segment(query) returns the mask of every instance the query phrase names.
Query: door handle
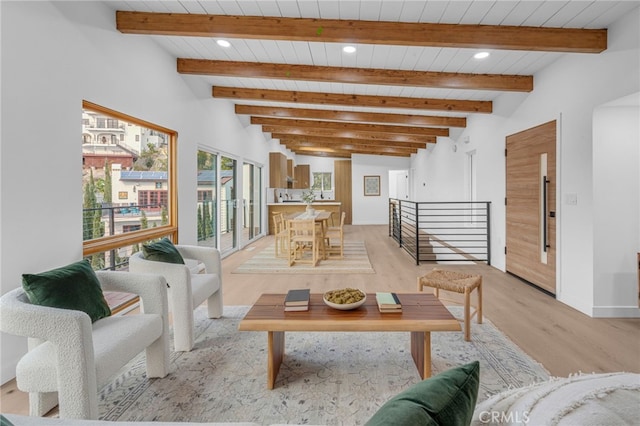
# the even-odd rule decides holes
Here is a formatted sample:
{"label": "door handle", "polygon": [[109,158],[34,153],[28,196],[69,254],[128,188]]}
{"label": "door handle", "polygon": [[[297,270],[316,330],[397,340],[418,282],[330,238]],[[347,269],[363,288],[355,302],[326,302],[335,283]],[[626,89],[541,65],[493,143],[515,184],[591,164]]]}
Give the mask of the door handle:
{"label": "door handle", "polygon": [[547,217],[548,203],[547,199],[548,195],[548,186],[550,182],[547,178],[547,176],[543,176],[542,180],[543,194],[543,251],[547,253],[547,249],[551,247],[548,242],[548,232],[547,227],[548,229],[547,222],[548,224]]}

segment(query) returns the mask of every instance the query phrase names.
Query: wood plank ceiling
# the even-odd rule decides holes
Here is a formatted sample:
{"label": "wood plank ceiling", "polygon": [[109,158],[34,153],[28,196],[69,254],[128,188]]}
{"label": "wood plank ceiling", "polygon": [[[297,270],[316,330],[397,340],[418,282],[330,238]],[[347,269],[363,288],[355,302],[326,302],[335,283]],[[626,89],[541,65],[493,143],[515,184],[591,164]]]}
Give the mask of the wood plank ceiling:
{"label": "wood plank ceiling", "polygon": [[[637,5],[632,2],[550,1],[520,1],[267,0],[202,1],[150,2],[106,1],[116,12],[116,28],[124,34],[152,37],[176,58],[176,70],[186,78],[204,79],[211,87],[212,98],[232,99],[237,112],[296,154],[349,158],[353,153],[396,156],[408,156],[440,138],[460,134],[470,114],[492,114],[494,100],[504,92],[530,93],[535,87],[534,74],[563,55],[599,54],[607,48],[607,26]],[[472,58],[479,51],[488,51],[491,56],[483,61]],[[356,47],[356,53],[343,53],[346,45]],[[216,43],[222,39],[231,45],[225,49]]]}

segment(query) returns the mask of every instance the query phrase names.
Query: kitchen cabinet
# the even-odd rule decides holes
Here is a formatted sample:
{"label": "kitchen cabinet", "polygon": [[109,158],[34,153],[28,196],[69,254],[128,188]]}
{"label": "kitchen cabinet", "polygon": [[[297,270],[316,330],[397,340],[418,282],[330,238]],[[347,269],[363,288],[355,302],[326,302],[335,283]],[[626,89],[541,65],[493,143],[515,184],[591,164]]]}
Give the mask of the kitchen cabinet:
{"label": "kitchen cabinet", "polygon": [[287,188],[287,159],[285,155],[281,153],[277,152],[269,152],[269,184],[271,188]]}
{"label": "kitchen cabinet", "polygon": [[294,167],[293,160],[291,159],[287,159],[287,177],[293,178],[294,176]]}
{"label": "kitchen cabinet", "polygon": [[297,165],[294,169],[294,183],[293,187],[296,189],[309,189],[311,185],[310,184],[310,165],[306,164],[307,165]]}

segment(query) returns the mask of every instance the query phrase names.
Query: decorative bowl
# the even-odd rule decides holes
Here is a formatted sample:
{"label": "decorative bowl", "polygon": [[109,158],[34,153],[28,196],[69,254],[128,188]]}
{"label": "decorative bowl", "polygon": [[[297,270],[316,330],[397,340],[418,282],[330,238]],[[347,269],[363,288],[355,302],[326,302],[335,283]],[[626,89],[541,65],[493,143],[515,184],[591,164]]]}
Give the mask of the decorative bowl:
{"label": "decorative bowl", "polygon": [[[358,289],[348,288],[344,289],[334,290],[324,293],[323,298],[324,303],[330,307],[339,310],[350,310],[358,308],[366,302],[366,293]],[[362,298],[356,302],[350,303],[337,303],[331,302],[328,298],[333,294],[340,292],[347,292],[345,291],[358,292],[361,294]]]}

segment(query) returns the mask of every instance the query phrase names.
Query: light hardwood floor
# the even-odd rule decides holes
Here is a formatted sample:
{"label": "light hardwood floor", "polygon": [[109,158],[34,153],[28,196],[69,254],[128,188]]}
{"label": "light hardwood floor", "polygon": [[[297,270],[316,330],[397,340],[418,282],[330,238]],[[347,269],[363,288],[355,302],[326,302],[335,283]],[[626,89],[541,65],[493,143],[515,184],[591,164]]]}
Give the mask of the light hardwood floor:
{"label": "light hardwood floor", "polygon": [[[444,263],[437,267],[483,275],[484,315],[521,348],[544,366],[554,376],[564,376],[578,372],[601,372],[624,371],[640,373],[640,319],[594,319],[587,316],[513,277],[485,264],[463,265]],[[389,237],[387,226],[363,226],[345,225],[345,240],[360,240],[365,242],[375,274],[278,275],[260,274],[232,274],[233,269],[274,241],[272,236],[264,238],[223,260],[224,305],[251,305],[262,292],[285,292],[291,288],[310,288],[313,293],[344,287],[356,287],[368,292],[383,291],[412,292],[416,290],[416,278],[437,266],[429,262],[417,266],[412,258]],[[2,386],[1,412],[24,414],[28,413],[28,397],[15,388],[15,380]]]}

